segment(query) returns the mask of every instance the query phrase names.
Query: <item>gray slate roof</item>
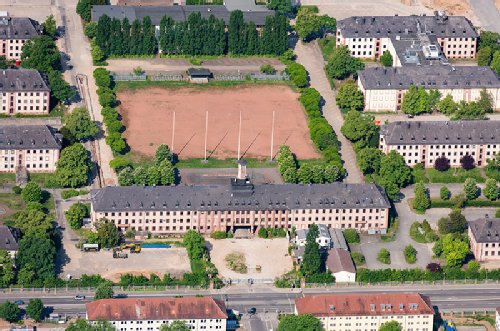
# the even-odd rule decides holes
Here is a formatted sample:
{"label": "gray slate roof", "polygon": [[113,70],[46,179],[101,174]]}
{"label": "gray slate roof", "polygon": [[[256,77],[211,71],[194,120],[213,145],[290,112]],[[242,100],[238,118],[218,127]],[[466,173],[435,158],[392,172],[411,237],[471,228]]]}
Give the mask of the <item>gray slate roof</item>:
{"label": "gray slate roof", "polygon": [[419,21],[422,33],[426,30],[431,34],[435,34],[438,37],[457,37],[476,38],[478,35],[470,21],[463,16],[449,16],[444,22],[435,16],[353,16],[337,22],[337,29],[341,31],[343,37],[354,38],[354,37],[369,38],[386,38],[399,35],[403,38],[407,35],[415,35],[418,31],[416,26]]}
{"label": "gray slate roof", "polygon": [[391,208],[383,189],[373,184],[356,184],[334,183],[332,184],[321,184],[306,185],[292,184],[270,185],[255,185],[246,195],[240,195],[231,185],[223,186],[160,186],[154,187],[132,186],[128,187],[112,186],[91,191],[91,198],[94,210],[99,212],[128,211],[126,210],[143,211],[174,211],[178,210],[191,211],[199,210],[204,211],[273,210],[288,210],[301,208],[308,209],[378,208]]}
{"label": "gray slate roof", "polygon": [[[318,227],[319,237],[325,238],[329,238],[331,239],[330,233],[328,227],[324,224],[317,224]],[[296,231],[296,235],[299,240],[306,240],[309,229],[300,229]]]}
{"label": "gray slate roof", "polygon": [[189,76],[194,77],[209,77],[213,74],[212,73],[209,69],[205,68],[188,68],[187,72]]}
{"label": "gray slate roof", "polygon": [[20,233],[19,229],[7,226],[0,226],[0,250],[13,251],[17,251],[18,249],[18,242],[20,238]]}
{"label": "gray slate roof", "polygon": [[0,92],[49,92],[50,89],[45,81],[37,70],[31,69],[6,69],[0,71]]}
{"label": "gray slate roof", "polygon": [[[217,5],[210,6],[206,5],[170,6],[125,6],[103,5],[94,5],[91,12],[92,21],[97,21],[101,16],[106,15],[112,18],[122,19],[126,17],[131,22],[136,19],[142,20],[146,16],[150,17],[153,25],[159,26],[161,19],[165,16],[171,17],[175,21],[181,22],[186,21],[188,16],[192,13],[200,12],[202,17],[207,19],[212,15],[216,18],[224,20],[228,25],[231,12],[225,6]],[[265,24],[265,20],[267,16],[274,15],[274,11],[266,10],[261,10],[257,11],[247,11],[243,12],[244,21],[253,21],[257,26],[261,26]]]}
{"label": "gray slate roof", "polygon": [[411,121],[401,122],[398,121],[382,125],[380,131],[380,135],[385,137],[386,144],[391,145],[411,145],[424,144],[428,145],[443,144],[481,144],[500,143],[500,127],[499,122],[495,121],[434,121],[424,122]]}
{"label": "gray slate roof", "polygon": [[55,132],[55,130],[47,126],[43,125],[8,126],[4,126],[0,125],[0,149],[5,150],[16,149],[20,150],[29,149],[61,149],[61,136]]}
{"label": "gray slate roof", "polygon": [[328,251],[328,256],[325,262],[326,267],[334,274],[343,271],[351,273],[356,273],[356,269],[349,252],[345,250],[337,248],[333,248]]}
{"label": "gray slate roof", "polygon": [[26,17],[0,17],[0,39],[4,40],[7,39],[29,39],[36,36],[40,35],[42,30],[40,26],[37,22]]}
{"label": "gray slate roof", "polygon": [[476,242],[481,243],[500,243],[500,218],[484,218],[471,221],[468,222],[470,230],[471,230]]}
{"label": "gray slate roof", "polygon": [[460,66],[456,67],[437,65],[431,66],[408,66],[389,68],[368,68],[357,73],[364,89],[369,90],[406,90],[412,85],[421,86],[427,89],[455,89],[488,88],[486,89],[500,88],[500,79],[491,68],[487,67],[467,66]]}
{"label": "gray slate roof", "polygon": [[333,248],[343,249],[344,250],[348,251],[349,249],[342,230],[334,228],[330,228],[329,230]]}

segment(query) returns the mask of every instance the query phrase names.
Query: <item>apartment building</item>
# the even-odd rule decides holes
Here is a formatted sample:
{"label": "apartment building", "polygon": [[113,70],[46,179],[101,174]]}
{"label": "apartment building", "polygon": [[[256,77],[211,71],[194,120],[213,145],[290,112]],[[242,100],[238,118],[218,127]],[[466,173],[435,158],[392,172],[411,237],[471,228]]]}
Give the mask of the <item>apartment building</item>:
{"label": "apartment building", "polygon": [[37,70],[25,69],[6,69],[0,71],[0,114],[14,115],[15,114],[48,114],[50,106],[50,89],[42,76]]}
{"label": "apartment building", "polygon": [[407,49],[411,49],[411,45],[419,44],[425,56],[421,59],[436,60],[440,57],[447,58],[475,58],[478,35],[470,21],[462,16],[448,16],[441,12],[435,12],[434,16],[383,16],[355,16],[344,19],[337,22],[337,46],[347,46],[353,57],[362,58],[379,58],[387,49],[396,61],[394,65],[401,65],[404,60],[404,54]]}
{"label": "apartment building", "polygon": [[262,227],[268,228],[305,229],[312,224],[323,224],[330,228],[346,229],[350,228],[371,233],[385,233],[387,229],[390,204],[384,190],[374,184],[347,184],[343,183],[303,185],[293,184],[269,185],[253,185],[246,176],[246,172],[241,165],[238,177],[231,180],[228,185],[208,186],[163,186],[149,187],[141,186],[119,187],[108,187],[91,191],[91,219],[93,224],[101,218],[107,218],[124,230],[129,228],[139,232],[149,231],[153,234],[167,234],[180,235],[189,230],[195,230],[206,235],[214,231],[233,231],[237,229],[246,229],[254,233]]}
{"label": "apartment building", "polygon": [[27,41],[32,38],[41,34],[42,30],[41,26],[35,21],[26,17],[10,17],[7,12],[0,12],[0,56],[4,56],[9,60],[21,60],[22,48]]}
{"label": "apartment building", "polygon": [[102,320],[109,321],[117,331],[155,331],[160,330],[161,326],[165,324],[170,324],[175,321],[184,321],[190,330],[201,331],[211,330],[220,331],[225,331],[227,320],[226,308],[223,302],[209,297],[170,298],[166,297],[150,297],[145,298],[103,299],[86,303],[86,312],[87,320],[94,323]]}
{"label": "apartment building", "polygon": [[342,294],[312,295],[295,299],[295,314],[311,314],[319,318],[325,331],[377,331],[380,325],[389,321],[394,320],[400,323],[404,331],[432,331],[434,314],[432,304],[428,298],[416,293],[382,293],[378,294]]}
{"label": "apartment building", "polygon": [[468,234],[470,242],[471,250],[474,255],[476,260],[480,262],[492,261],[496,261],[500,260],[500,218],[490,218],[487,217],[468,222],[469,227],[468,230]]}
{"label": "apartment building", "polygon": [[31,126],[0,126],[0,172],[15,172],[19,168],[23,168],[30,172],[52,172],[56,170],[56,164],[59,159],[62,142],[62,136],[49,126]]}
{"label": "apartment building", "polygon": [[392,112],[400,111],[404,95],[412,85],[425,88],[426,90],[435,89],[441,93],[441,99],[450,94],[455,102],[466,101],[466,102],[475,101],[480,98],[480,92],[484,89],[491,95],[494,109],[500,111],[500,79],[492,69],[488,67],[466,66],[455,67],[438,65],[427,66],[408,66],[389,68],[368,68],[358,73],[358,87],[364,93],[365,111],[378,112]]}
{"label": "apartment building", "polygon": [[488,159],[494,158],[496,154],[500,152],[500,127],[496,121],[460,121],[408,122],[395,122],[382,125],[380,129],[380,135],[379,148],[386,154],[393,150],[397,152],[404,157],[406,163],[410,166],[421,163],[427,168],[434,167],[435,160],[441,156],[445,156],[450,162],[450,167],[461,167],[460,159],[467,154],[474,158],[476,166],[481,167],[486,165]]}
{"label": "apartment building", "polygon": [[12,258],[15,258],[18,250],[19,245],[18,244],[21,237],[21,233],[19,229],[10,226],[0,225],[0,250],[7,251]]}

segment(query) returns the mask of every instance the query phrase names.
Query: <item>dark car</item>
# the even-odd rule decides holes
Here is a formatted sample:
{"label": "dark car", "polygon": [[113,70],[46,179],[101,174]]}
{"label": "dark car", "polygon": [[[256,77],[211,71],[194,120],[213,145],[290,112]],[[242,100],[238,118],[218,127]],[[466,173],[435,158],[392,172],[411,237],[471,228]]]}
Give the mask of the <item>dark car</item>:
{"label": "dark car", "polygon": [[22,300],[17,300],[13,302],[17,305],[24,305],[24,301]]}
{"label": "dark car", "polygon": [[250,308],[247,310],[248,314],[253,314],[251,315],[256,314],[256,309],[257,308],[254,307]]}

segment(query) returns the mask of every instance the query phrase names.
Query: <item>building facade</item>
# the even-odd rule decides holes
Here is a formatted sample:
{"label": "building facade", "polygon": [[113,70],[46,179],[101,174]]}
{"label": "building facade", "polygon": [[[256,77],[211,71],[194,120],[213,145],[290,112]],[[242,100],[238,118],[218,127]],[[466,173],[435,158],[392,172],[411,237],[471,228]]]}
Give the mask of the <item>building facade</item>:
{"label": "building facade", "polygon": [[326,269],[331,272],[334,277],[336,283],[356,283],[356,269],[351,257],[349,251],[339,248],[333,248],[328,250],[328,255],[325,264]]}
{"label": "building facade", "polygon": [[402,100],[404,95],[412,85],[423,87],[427,90],[436,89],[441,93],[441,99],[450,94],[455,102],[465,101],[469,102],[478,100],[483,89],[491,95],[494,109],[500,111],[500,79],[492,69],[488,67],[466,66],[453,67],[436,65],[437,66],[408,66],[389,68],[368,68],[358,73],[358,87],[364,93],[365,111],[382,112],[401,111]]}
{"label": "building facade", "polygon": [[480,262],[495,261],[500,260],[500,218],[483,218],[469,222],[468,235],[469,237],[471,250],[474,255],[476,260]]}
{"label": "building facade", "polygon": [[8,252],[12,258],[15,258],[18,250],[18,243],[21,237],[21,233],[19,229],[8,226],[0,225],[0,250],[4,250]]}
{"label": "building facade", "polygon": [[500,308],[499,306],[496,310],[495,317],[495,323],[496,321],[495,326],[497,331],[500,331]]}
{"label": "building facade", "polygon": [[467,154],[474,159],[476,166],[481,167],[486,165],[488,159],[493,159],[500,150],[500,127],[496,121],[459,121],[407,122],[395,122],[382,125],[380,131],[379,148],[386,154],[394,150],[404,157],[406,163],[410,166],[422,164],[427,168],[434,167],[435,160],[439,157],[444,156],[449,160],[451,167],[461,167],[460,159]]}
{"label": "building facade", "polygon": [[41,34],[42,33],[42,29],[38,23],[26,17],[10,17],[7,12],[0,12],[0,56],[5,56],[7,60],[21,60],[22,48],[26,42],[32,38]]}
{"label": "building facade", "polygon": [[162,297],[156,298],[144,298],[104,299],[94,301],[86,304],[86,309],[87,319],[91,322],[97,322],[102,320],[109,321],[117,331],[155,331],[160,330],[161,326],[165,324],[170,324],[175,321],[184,321],[190,330],[201,331],[211,330],[220,331],[225,331],[227,320],[226,308],[223,302],[209,297],[173,298]]}
{"label": "building facade", "polygon": [[59,159],[62,142],[62,136],[53,129],[47,126],[0,126],[0,172],[16,172],[19,168],[23,168],[30,172],[52,172],[56,170],[56,164]]}
{"label": "building facade", "polygon": [[336,294],[307,296],[295,299],[295,314],[311,314],[320,320],[325,331],[377,331],[381,324],[393,320],[399,322],[405,331],[432,331],[434,314],[430,300],[417,293],[382,293],[378,294]]}
{"label": "building facade", "polygon": [[50,106],[50,89],[42,76],[37,70],[25,69],[6,69],[0,71],[0,114],[12,115],[19,114],[34,114],[32,115],[48,114]]}
{"label": "building facade", "polygon": [[232,179],[228,186],[169,186],[147,187],[142,186],[118,187],[109,187],[91,191],[91,218],[93,223],[102,218],[106,218],[114,222],[121,230],[132,229],[138,232],[148,231],[154,234],[163,234],[180,235],[189,230],[195,230],[205,235],[215,231],[233,231],[239,228],[247,229],[254,233],[262,227],[268,228],[305,229],[312,224],[323,224],[330,228],[346,229],[350,228],[371,233],[385,233],[387,229],[390,205],[383,189],[373,184],[346,184],[342,183],[305,185],[288,184],[276,185],[254,185],[245,177]]}
{"label": "building facade", "polygon": [[[403,60],[403,52],[413,44],[417,43],[423,47],[435,46],[439,56],[449,58],[475,58],[478,35],[470,21],[462,16],[448,16],[443,13],[436,12],[434,16],[360,16],[350,17],[337,22],[337,46],[348,46],[352,56],[358,58],[373,58],[378,59],[386,50],[390,52],[394,59],[398,60],[393,64],[400,65]],[[427,54],[427,59],[434,58]]]}

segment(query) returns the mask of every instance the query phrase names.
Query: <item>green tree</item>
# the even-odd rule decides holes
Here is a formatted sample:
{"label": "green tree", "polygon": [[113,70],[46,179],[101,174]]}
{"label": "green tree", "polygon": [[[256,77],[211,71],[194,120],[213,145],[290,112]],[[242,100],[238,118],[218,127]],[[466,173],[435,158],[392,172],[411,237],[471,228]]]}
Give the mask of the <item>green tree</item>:
{"label": "green tree", "polygon": [[460,209],[453,209],[447,217],[443,217],[438,220],[438,230],[440,234],[458,233],[462,233],[467,230],[467,221],[465,217],[461,213]]}
{"label": "green tree", "polygon": [[374,122],[373,116],[369,115],[353,110],[352,110],[347,113],[344,120],[344,123],[341,128],[341,131],[344,136],[352,142],[354,142],[357,148],[362,148],[370,146],[374,140],[378,141],[379,128]]}
{"label": "green tree", "polygon": [[83,107],[79,107],[74,109],[66,116],[65,121],[65,126],[72,135],[78,140],[86,140],[94,137],[99,131],[96,124],[90,117],[89,113],[87,109]]}
{"label": "green tree", "polygon": [[491,69],[495,71],[497,75],[500,75],[500,51],[495,51],[493,58],[490,65]]}
{"label": "green tree", "polygon": [[286,67],[286,71],[290,76],[291,81],[298,87],[300,88],[305,87],[309,84],[307,71],[303,65],[293,62]]}
{"label": "green tree", "polygon": [[172,165],[170,161],[166,160],[164,160],[156,167],[158,167],[159,177],[159,183],[162,185],[171,185],[175,184],[176,180],[175,175],[176,170]]}
{"label": "green tree", "polygon": [[123,157],[116,157],[109,162],[111,168],[117,172],[119,172],[124,169],[130,166],[131,164],[131,162],[127,159]]}
{"label": "green tree", "polygon": [[83,220],[84,218],[89,216],[89,211],[85,204],[78,202],[72,205],[71,205],[69,209],[65,213],[66,218],[72,229],[80,229],[83,224]]}
{"label": "green tree", "polygon": [[45,21],[45,22],[42,23],[43,32],[44,34],[53,38],[56,36],[57,32],[57,27],[56,22],[53,15],[49,15]]}
{"label": "green tree", "polygon": [[271,10],[274,10],[282,14],[286,14],[291,12],[292,10],[292,5],[290,0],[270,0],[267,4],[267,8]]}
{"label": "green tree", "polygon": [[477,198],[479,189],[477,185],[477,181],[473,178],[467,178],[464,183],[464,192],[468,200],[473,200]]}
{"label": "green tree", "polygon": [[160,164],[161,163],[165,160],[167,160],[171,163],[173,159],[173,155],[168,145],[164,144],[161,144],[156,150],[155,154],[155,158],[156,164]]}
{"label": "green tree", "polygon": [[383,66],[388,67],[392,67],[393,63],[393,58],[391,54],[388,50],[385,50],[381,56],[380,57],[380,62]]}
{"label": "green tree", "polygon": [[126,143],[119,132],[110,132],[106,137],[106,143],[109,145],[113,152],[120,154],[123,154],[125,151],[127,146]]}
{"label": "green tree", "polygon": [[104,68],[96,68],[93,73],[93,76],[95,80],[96,84],[99,88],[111,88],[111,76],[109,71]]}
{"label": "green tree", "polygon": [[44,310],[45,308],[43,303],[41,299],[37,298],[33,299],[30,299],[28,304],[26,307],[26,314],[37,322],[39,322],[43,319],[44,315]]}
{"label": "green tree", "polygon": [[469,243],[462,236],[454,234],[447,234],[442,237],[442,248],[445,259],[447,266],[452,267],[460,266],[463,262],[469,252]]}
{"label": "green tree", "polygon": [[414,264],[416,262],[417,258],[417,250],[411,245],[407,245],[404,250],[404,254],[406,262],[410,264]]}
{"label": "green tree", "polygon": [[451,193],[449,189],[445,186],[444,186],[440,188],[440,198],[443,200],[449,200],[451,196]]}
{"label": "green tree", "polygon": [[458,108],[458,104],[454,101],[452,96],[449,93],[448,95],[438,102],[438,110],[442,113],[449,116],[453,115],[457,110]]}
{"label": "green tree", "polygon": [[322,331],[323,329],[322,325],[319,319],[314,316],[310,314],[303,314],[295,315],[292,314],[288,315],[283,315],[280,320],[276,331],[299,331],[297,330],[306,331]]}
{"label": "green tree", "polygon": [[228,52],[234,54],[243,54],[245,50],[244,37],[244,29],[245,25],[244,21],[243,14],[240,10],[235,10],[231,12],[230,17],[228,29]]}
{"label": "green tree", "polygon": [[105,218],[101,218],[96,224],[98,245],[99,243],[100,247],[109,248],[113,247],[119,244],[121,239],[120,231],[117,228],[115,224],[111,221]]}
{"label": "green tree", "polygon": [[343,234],[347,243],[351,244],[355,244],[360,242],[360,237],[358,233],[355,229],[345,229],[343,232]]}
{"label": "green tree", "polygon": [[51,37],[42,35],[29,39],[23,47],[21,56],[22,64],[21,62],[22,67],[30,69],[36,69],[47,74],[52,70],[60,70],[61,66],[60,59],[60,54],[54,41]]}
{"label": "green tree", "polygon": [[160,331],[190,331],[190,327],[187,325],[185,321],[180,320],[176,320],[170,323],[166,323],[161,326]]}
{"label": "green tree", "polygon": [[56,171],[54,175],[61,186],[66,187],[79,187],[85,185],[88,181],[89,175],[92,169],[92,165],[89,153],[82,144],[76,143],[62,150],[60,158],[58,162]]}
{"label": "green tree", "polygon": [[34,182],[29,182],[22,191],[21,195],[25,203],[34,202],[41,202],[42,200],[42,190],[40,186]]}
{"label": "green tree", "polygon": [[430,207],[430,199],[426,188],[424,184],[425,183],[420,182],[420,183],[415,184],[414,193],[415,193],[415,197],[412,204],[413,208],[417,211],[423,213],[424,211]]}
{"label": "green tree", "polygon": [[0,55],[0,69],[7,69],[9,68],[9,64],[5,56],[6,55]]}
{"label": "green tree", "polygon": [[48,73],[48,80],[51,88],[51,92],[54,97],[58,100],[62,102],[67,101],[72,99],[76,96],[76,92],[71,87],[63,78],[60,72],[55,70],[50,70]]}
{"label": "green tree", "polygon": [[429,111],[436,111],[438,108],[439,103],[442,95],[440,91],[436,89],[430,89],[427,94],[427,98],[428,106]]}
{"label": "green tree", "polygon": [[34,208],[29,209],[27,208],[18,214],[14,224],[25,235],[29,233],[47,234],[52,227],[52,218],[40,209]]}
{"label": "green tree", "polygon": [[348,111],[353,110],[362,111],[364,107],[364,97],[363,93],[359,90],[356,82],[350,80],[344,82],[341,84],[336,96],[336,102],[339,107],[344,111]]}
{"label": "green tree", "polygon": [[18,321],[21,313],[21,309],[15,304],[9,301],[4,302],[6,303],[0,304],[0,317],[10,323],[12,323]]}
{"label": "green tree", "polygon": [[492,51],[490,47],[488,46],[486,47],[484,47],[478,50],[477,55],[477,64],[480,66],[489,66],[491,61],[492,55]]}
{"label": "green tree", "polygon": [[102,65],[106,56],[106,55],[100,46],[93,40],[91,42],[91,54],[92,60],[94,65]]}
{"label": "green tree", "polygon": [[483,191],[484,196],[488,199],[492,201],[496,200],[498,198],[499,194],[499,189],[497,185],[497,181],[494,179],[488,179],[487,178],[485,187]]}
{"label": "green tree", "polygon": [[97,22],[89,22],[85,24],[84,29],[84,33],[89,39],[93,39],[96,35],[97,31]]}
{"label": "green tree", "polygon": [[334,49],[328,62],[325,68],[327,73],[330,78],[335,79],[344,79],[360,70],[364,69],[364,64],[360,61],[362,60],[352,57],[350,52],[347,47],[342,46]]}
{"label": "green tree", "polygon": [[318,243],[315,241],[319,234],[318,226],[316,224],[312,224],[309,228],[306,239],[304,254],[300,268],[301,271],[304,275],[307,278],[320,273],[321,263],[321,258],[320,249]]}
{"label": "green tree", "polygon": [[43,233],[29,232],[20,240],[17,258],[17,263],[20,269],[29,265],[34,274],[35,279],[46,279],[55,275],[55,265],[56,249],[53,241],[47,236],[49,235]]}
{"label": "green tree", "polygon": [[382,263],[386,264],[390,264],[391,262],[391,258],[390,253],[387,249],[383,248],[378,252],[377,256],[377,260]]}
{"label": "green tree", "polygon": [[477,101],[478,106],[481,112],[484,114],[493,112],[493,98],[490,92],[483,88],[480,92],[480,97]]}
{"label": "green tree", "polygon": [[302,40],[306,40],[317,35],[321,33],[321,22],[320,18],[312,8],[308,7],[300,7],[296,19],[295,31],[297,31],[298,35]]}
{"label": "green tree", "polygon": [[78,318],[75,322],[71,322],[66,329],[66,331],[115,331],[115,328],[110,322],[106,321],[99,321],[95,324],[92,324],[84,319]]}
{"label": "green tree", "polygon": [[393,199],[399,194],[399,190],[406,185],[412,181],[411,169],[406,166],[404,159],[400,154],[395,151],[392,151],[387,154],[383,156],[381,160],[381,164],[379,174],[377,177],[377,183],[384,187],[389,197]]}
{"label": "green tree", "polygon": [[365,174],[378,174],[380,167],[381,159],[384,153],[380,149],[376,148],[364,148],[359,150],[356,156],[358,165],[361,171]]}
{"label": "green tree", "polygon": [[118,179],[119,185],[124,186],[130,186],[134,184],[135,182],[135,180],[132,168],[130,167],[126,167],[120,171],[118,175]]}
{"label": "green tree", "polygon": [[412,84],[409,88],[407,92],[403,95],[403,99],[401,109],[405,114],[418,115],[430,111],[429,102],[429,95],[423,87],[418,87]]}
{"label": "green tree", "polygon": [[113,284],[109,282],[102,282],[97,286],[96,291],[94,297],[95,300],[103,299],[112,298],[114,297]]}
{"label": "green tree", "polygon": [[490,47],[493,53],[494,52],[500,49],[500,44],[499,46],[498,41],[500,38],[500,34],[495,32],[489,31],[483,31],[480,36],[479,40],[478,49],[480,50],[486,47]]}
{"label": "green tree", "polygon": [[392,320],[393,321],[384,322],[386,323],[381,324],[378,330],[381,331],[401,331],[402,329],[402,328],[401,324],[396,321]]}
{"label": "green tree", "polygon": [[0,287],[5,288],[12,284],[13,280],[14,282],[15,275],[13,259],[12,258],[8,252],[4,250],[0,250]]}
{"label": "green tree", "polygon": [[79,0],[77,4],[76,11],[84,21],[89,22],[91,18],[91,9],[92,5],[105,5],[107,0]]}

